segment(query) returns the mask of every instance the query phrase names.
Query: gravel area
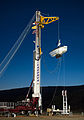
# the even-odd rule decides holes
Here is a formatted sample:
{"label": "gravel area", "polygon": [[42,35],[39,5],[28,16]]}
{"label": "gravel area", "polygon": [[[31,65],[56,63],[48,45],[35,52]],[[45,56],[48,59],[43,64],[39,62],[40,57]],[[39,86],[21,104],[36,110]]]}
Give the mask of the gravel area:
{"label": "gravel area", "polygon": [[46,116],[32,117],[20,117],[22,116],[18,117],[20,116],[13,118],[15,117],[0,117],[0,120],[84,120],[84,116],[78,116],[80,115],[76,116],[78,115],[74,116]]}

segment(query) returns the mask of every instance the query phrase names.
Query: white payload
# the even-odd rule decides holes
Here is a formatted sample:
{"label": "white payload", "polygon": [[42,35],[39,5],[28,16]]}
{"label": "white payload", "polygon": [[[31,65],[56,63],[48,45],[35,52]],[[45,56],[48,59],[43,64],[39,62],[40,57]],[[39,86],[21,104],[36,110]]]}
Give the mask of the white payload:
{"label": "white payload", "polygon": [[55,57],[58,58],[62,56],[62,54],[66,53],[67,51],[67,46],[64,46],[60,47],[61,43],[60,44],[60,39],[58,42],[57,48],[50,52],[49,54],[53,57],[57,56]]}

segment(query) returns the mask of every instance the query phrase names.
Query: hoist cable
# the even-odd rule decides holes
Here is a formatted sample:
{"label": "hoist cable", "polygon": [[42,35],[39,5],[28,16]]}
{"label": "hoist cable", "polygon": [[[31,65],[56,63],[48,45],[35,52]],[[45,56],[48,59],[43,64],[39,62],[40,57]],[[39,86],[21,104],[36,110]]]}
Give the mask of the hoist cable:
{"label": "hoist cable", "polygon": [[60,21],[58,19],[58,40],[60,40],[60,34],[59,25]]}
{"label": "hoist cable", "polygon": [[1,66],[5,60],[14,48],[19,42],[19,40],[20,42],[23,36],[24,38],[25,33],[28,32],[35,17],[35,13],[33,17],[26,27],[21,34],[18,39],[13,46],[4,59],[0,65]]}
{"label": "hoist cable", "polygon": [[66,82],[65,77],[65,60],[63,55],[63,75],[64,87],[64,91],[65,89]]}
{"label": "hoist cable", "polygon": [[[57,89],[57,87],[56,87],[51,101],[49,105],[48,106],[49,108],[52,103],[55,97]],[[61,62],[60,60],[59,73],[58,71],[57,82],[59,80],[60,76],[60,70],[61,66]]]}
{"label": "hoist cable", "polygon": [[[29,32],[29,31],[31,28],[33,22],[35,18],[35,13],[34,15],[26,27],[23,31],[20,36],[11,49],[3,60],[0,65],[0,69],[1,67],[1,65],[3,67],[0,72],[0,74],[1,74],[10,62],[20,47],[25,38]],[[6,65],[5,63],[4,68],[2,65],[6,62]],[[8,57],[9,59],[7,62],[6,61],[7,59]],[[12,52],[13,52],[13,53],[12,54]]]}
{"label": "hoist cable", "polygon": [[[57,80],[59,80],[59,77],[60,77],[61,62],[62,62],[62,59],[60,60],[60,59],[58,59],[59,61],[57,61],[59,64],[56,65],[59,65],[58,67],[56,66],[57,68],[56,69],[58,70],[57,68],[59,68],[59,71],[58,72]],[[50,105],[51,105],[54,99],[55,98],[56,92],[57,91],[57,87],[56,87],[51,101],[47,107],[47,108],[50,107]],[[58,40],[60,40],[59,20],[58,20]],[[46,70],[51,73],[54,72],[55,70],[54,71],[49,71],[48,69]],[[46,65],[44,64],[46,69],[47,68]],[[45,63],[45,62],[44,62]]]}
{"label": "hoist cable", "polygon": [[[53,96],[48,106],[42,110],[44,111],[45,109],[50,107],[55,97],[57,90],[57,85],[54,91]],[[61,67],[62,59],[58,60],[60,61],[59,69],[58,70],[58,74],[56,78],[57,82],[58,81],[60,77],[60,73]]]}
{"label": "hoist cable", "polygon": [[50,71],[47,66],[45,62],[45,59],[43,59],[43,63],[45,68],[47,72],[51,74],[57,71],[58,68],[60,63],[60,59],[58,59],[57,63],[54,70]]}

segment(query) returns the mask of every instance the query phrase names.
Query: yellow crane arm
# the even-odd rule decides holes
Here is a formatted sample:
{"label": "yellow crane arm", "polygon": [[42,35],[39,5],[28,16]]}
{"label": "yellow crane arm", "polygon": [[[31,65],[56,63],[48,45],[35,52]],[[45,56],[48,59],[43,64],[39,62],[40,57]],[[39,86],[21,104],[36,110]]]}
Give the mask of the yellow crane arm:
{"label": "yellow crane arm", "polygon": [[[40,19],[39,26],[41,26],[41,28],[44,28],[44,25],[47,24],[51,23],[55,21],[59,20],[59,17],[48,17],[40,16]],[[32,27],[32,29],[36,29],[36,25]]]}
{"label": "yellow crane arm", "polygon": [[53,22],[59,20],[59,17],[45,17],[41,16],[41,24],[48,24]]}

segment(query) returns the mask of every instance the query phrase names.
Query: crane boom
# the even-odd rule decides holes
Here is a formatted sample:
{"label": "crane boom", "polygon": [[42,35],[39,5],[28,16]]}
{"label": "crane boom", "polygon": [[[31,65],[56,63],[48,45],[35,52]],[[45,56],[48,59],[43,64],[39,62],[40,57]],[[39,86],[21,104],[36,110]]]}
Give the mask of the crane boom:
{"label": "crane boom", "polygon": [[[58,20],[59,20],[59,17],[48,17],[40,16],[40,21],[36,21],[35,24],[40,24],[38,25],[42,28],[44,28],[44,25],[49,24]],[[32,27],[32,29],[36,29],[36,25]]]}
{"label": "crane boom", "polygon": [[59,17],[45,17],[41,16],[41,24],[48,24],[56,21],[59,20]]}
{"label": "crane boom", "polygon": [[35,98],[38,98],[38,108],[41,108],[42,105],[41,100],[40,85],[40,79],[41,69],[40,68],[41,64],[40,66],[41,62],[41,29],[44,28],[44,25],[51,23],[57,20],[59,20],[59,17],[45,17],[41,16],[41,15],[40,11],[36,11],[36,21],[34,23],[35,26],[32,27],[32,29],[35,29],[36,37],[36,39],[34,43],[35,43],[35,50],[33,52],[33,57],[34,55],[33,60],[33,65],[34,63],[33,68],[33,92],[32,96],[35,101]]}

